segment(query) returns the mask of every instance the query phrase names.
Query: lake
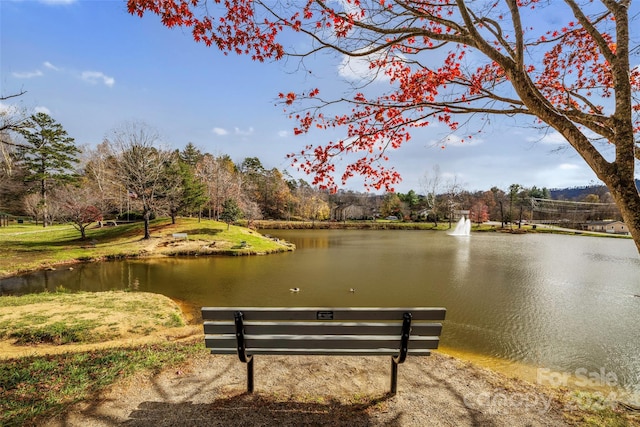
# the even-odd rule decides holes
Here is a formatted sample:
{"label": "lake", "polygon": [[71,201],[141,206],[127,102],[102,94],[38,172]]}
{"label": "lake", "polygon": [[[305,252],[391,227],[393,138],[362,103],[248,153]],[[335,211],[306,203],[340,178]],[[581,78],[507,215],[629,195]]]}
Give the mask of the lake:
{"label": "lake", "polygon": [[[640,258],[632,240],[543,234],[474,233],[471,237],[455,237],[436,231],[273,230],[263,232],[295,243],[296,252],[264,256],[238,257],[169,258],[146,260],[131,260],[77,265],[71,270],[45,271],[0,281],[0,293],[7,294],[53,290],[60,286],[68,289],[96,291],[122,289],[156,292],[199,306],[442,306],[448,309],[441,344],[445,350],[472,358],[491,366],[534,372],[540,367],[547,376],[562,372],[600,375],[613,374],[619,385],[640,393]],[[289,292],[294,286],[301,289],[296,293]]]}

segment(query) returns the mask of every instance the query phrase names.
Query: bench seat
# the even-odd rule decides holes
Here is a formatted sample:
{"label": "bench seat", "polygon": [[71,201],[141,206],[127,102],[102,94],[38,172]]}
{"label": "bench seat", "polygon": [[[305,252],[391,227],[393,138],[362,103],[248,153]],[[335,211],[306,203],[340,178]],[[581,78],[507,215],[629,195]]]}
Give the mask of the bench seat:
{"label": "bench seat", "polygon": [[407,355],[428,356],[433,349],[437,349],[442,328],[440,321],[445,319],[446,309],[425,307],[395,308],[265,307],[203,307],[202,312],[204,323],[205,344],[212,354],[238,354],[241,361],[248,363],[248,392],[253,392],[253,355],[332,355],[355,356],[371,355],[392,356],[391,394],[395,394],[397,387],[397,365],[404,362]]}

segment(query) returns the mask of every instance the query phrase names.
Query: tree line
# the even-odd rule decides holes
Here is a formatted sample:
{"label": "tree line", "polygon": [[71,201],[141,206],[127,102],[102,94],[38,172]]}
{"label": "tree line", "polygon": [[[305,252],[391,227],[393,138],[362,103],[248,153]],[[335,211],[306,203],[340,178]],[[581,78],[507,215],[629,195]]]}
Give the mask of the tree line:
{"label": "tree line", "polygon": [[[635,33],[637,13],[629,1],[545,1],[539,0],[479,1],[475,0],[437,1],[374,0],[282,2],[259,0],[236,0],[216,9],[207,7],[207,0],[127,0],[128,12],[136,16],[157,15],[162,26],[190,31],[195,42],[223,51],[246,55],[256,61],[299,61],[322,54],[347,64],[357,60],[368,72],[343,75],[341,92],[319,86],[279,93],[279,103],[296,122],[295,135],[323,129],[339,129],[344,137],[321,139],[319,144],[309,144],[292,156],[298,166],[313,176],[313,182],[328,188],[336,188],[338,175],[344,181],[359,175],[369,188],[390,190],[402,179],[399,173],[386,162],[394,150],[411,141],[414,130],[437,124],[449,128],[452,136],[466,141],[484,132],[484,127],[504,122],[496,117],[514,118],[518,125],[546,129],[564,140],[579,155],[607,187],[640,252],[640,194],[636,181],[640,150],[640,103],[640,68],[632,58],[640,48]],[[290,71],[305,74],[310,69],[302,63]],[[558,17],[552,22],[541,22],[540,15]]]}
{"label": "tree line", "polygon": [[258,157],[249,157],[237,164],[227,155],[215,155],[204,152],[189,142],[181,151],[162,146],[157,130],[143,123],[129,122],[107,132],[104,141],[96,146],[80,148],[59,123],[45,113],[37,113],[28,118],[13,132],[3,134],[3,160],[0,172],[0,211],[18,216],[30,216],[45,227],[55,221],[72,223],[85,239],[88,225],[108,219],[119,221],[144,220],[144,237],[149,238],[149,221],[157,216],[168,216],[174,221],[180,215],[219,220],[231,223],[242,217],[249,222],[259,219],[304,220],[308,221],[391,218],[414,221],[451,222],[463,211],[473,222],[481,223],[490,220],[506,223],[531,218],[532,199],[550,199],[549,189],[528,188],[513,183],[506,191],[495,187],[485,191],[467,192],[455,179],[444,181],[437,167],[424,176],[420,192],[375,194],[341,190],[334,193],[314,187],[302,179],[294,179],[285,172],[264,167]]}

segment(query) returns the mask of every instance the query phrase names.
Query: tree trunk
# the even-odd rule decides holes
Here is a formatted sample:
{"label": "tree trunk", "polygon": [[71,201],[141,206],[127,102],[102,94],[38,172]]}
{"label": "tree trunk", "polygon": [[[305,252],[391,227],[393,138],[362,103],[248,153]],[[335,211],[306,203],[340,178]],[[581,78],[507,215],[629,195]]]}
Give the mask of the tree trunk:
{"label": "tree trunk", "polygon": [[47,225],[47,199],[46,184],[45,180],[41,180],[41,196],[42,208],[43,220],[42,224],[44,229]]}
{"label": "tree trunk", "polygon": [[610,173],[605,176],[603,180],[607,186],[620,211],[625,224],[627,226],[640,254],[640,193],[637,188],[632,175],[629,179],[625,176],[621,177],[620,174]]}
{"label": "tree trunk", "polygon": [[147,240],[150,239],[149,223],[150,221],[151,211],[149,210],[145,210],[143,215],[144,223],[144,235],[143,239]]}
{"label": "tree trunk", "polygon": [[520,204],[519,218],[518,229],[521,229],[522,223],[523,210],[523,206],[521,205]]}

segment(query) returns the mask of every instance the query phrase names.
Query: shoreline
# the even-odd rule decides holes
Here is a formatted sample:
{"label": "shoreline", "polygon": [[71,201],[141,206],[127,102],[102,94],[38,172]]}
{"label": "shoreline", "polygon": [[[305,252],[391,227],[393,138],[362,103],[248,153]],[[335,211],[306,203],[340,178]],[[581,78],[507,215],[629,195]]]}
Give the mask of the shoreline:
{"label": "shoreline", "polygon": [[[157,220],[151,226],[151,238],[146,240],[140,237],[141,223],[125,224],[114,227],[92,228],[86,240],[81,240],[76,235],[77,231],[65,226],[52,226],[47,229],[36,229],[32,226],[26,227],[28,231],[0,228],[0,245],[7,255],[0,261],[0,280],[35,272],[73,266],[77,264],[128,259],[147,259],[182,256],[186,257],[207,256],[257,256],[291,251],[296,248],[287,242],[271,239],[251,229],[231,225],[230,232],[225,224],[214,221],[202,222],[193,219],[181,218],[174,225],[165,220]],[[186,238],[175,238],[176,233],[187,234]],[[16,240],[17,235],[25,238]],[[48,241],[47,235],[52,236]]]}
{"label": "shoreline", "polygon": [[[285,230],[289,229],[306,230],[330,229],[335,230],[393,230],[445,232],[450,231],[446,223],[436,227],[431,223],[378,222],[321,222],[257,220],[252,222],[251,228],[246,228],[247,224],[241,221],[235,227],[246,231],[247,236],[256,236],[271,243],[271,247],[266,250],[256,249],[250,245],[243,246],[242,242],[217,244],[217,240],[196,238],[189,240],[178,240],[171,236],[175,231],[182,231],[182,228],[174,224],[155,225],[155,230],[149,240],[124,238],[123,244],[135,246],[127,252],[117,251],[104,254],[97,253],[96,245],[86,241],[77,241],[86,252],[81,256],[42,264],[37,266],[6,271],[2,271],[2,263],[0,263],[0,280],[45,270],[54,270],[60,267],[72,267],[77,264],[128,259],[149,259],[167,257],[228,256],[259,256],[292,251],[296,248],[288,242],[262,234],[266,230]],[[473,230],[472,233],[502,233],[520,235],[531,233],[538,234],[560,234],[580,236],[630,239],[629,236],[615,235],[566,229],[539,228],[533,231],[530,224],[521,229],[500,228],[495,225],[484,225]],[[43,229],[24,232],[7,233],[7,235],[20,235],[32,233],[44,234],[50,230]],[[5,264],[4,270],[8,270]]]}

